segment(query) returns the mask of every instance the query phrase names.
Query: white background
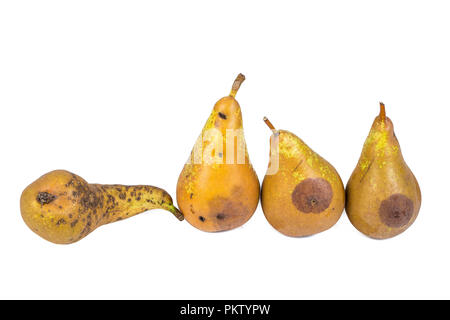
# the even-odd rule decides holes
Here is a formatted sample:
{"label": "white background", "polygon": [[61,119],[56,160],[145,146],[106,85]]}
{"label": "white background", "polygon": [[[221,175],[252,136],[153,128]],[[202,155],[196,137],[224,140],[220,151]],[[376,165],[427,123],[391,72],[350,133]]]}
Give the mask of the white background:
{"label": "white background", "polygon": [[[449,215],[449,178],[448,119],[450,107],[450,5],[448,1],[163,1],[88,1],[2,1],[0,5],[0,175],[0,298],[249,298],[286,299],[345,298],[450,298]],[[216,100],[228,94],[234,78],[240,71],[248,77],[237,96],[243,110],[245,134],[251,159],[261,181],[267,168],[270,132],[261,119],[267,115],[277,127],[294,132],[337,168],[345,184],[355,166],[381,99],[394,123],[405,159],[419,181],[423,196],[422,209],[414,225],[399,237],[383,241],[370,240],[352,227],[345,214],[331,230],[306,238],[291,238],[281,235],[266,222],[260,207],[245,226],[228,232],[212,234],[200,231],[159,209],[100,228],[78,243],[65,246],[48,243],[29,230],[22,220],[19,209],[20,194],[27,185],[49,170],[67,169],[95,183],[150,184],[164,188],[175,197],[177,178]]]}

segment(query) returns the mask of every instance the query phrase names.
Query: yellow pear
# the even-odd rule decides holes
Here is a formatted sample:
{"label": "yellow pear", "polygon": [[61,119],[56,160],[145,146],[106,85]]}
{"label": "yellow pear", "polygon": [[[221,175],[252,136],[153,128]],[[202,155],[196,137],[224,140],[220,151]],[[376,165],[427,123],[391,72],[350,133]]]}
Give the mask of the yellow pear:
{"label": "yellow pear", "polygon": [[345,203],[345,194],[343,184],[339,175],[333,166],[307,146],[303,141],[291,132],[283,130],[276,130],[267,118],[263,119],[273,132],[271,137],[270,160],[269,167],[262,185],[262,208],[267,219],[274,228],[285,235],[298,237],[312,235],[328,229],[338,221],[343,211]]}
{"label": "yellow pear", "polygon": [[211,232],[229,230],[240,226],[250,219],[258,205],[260,188],[257,176],[249,160],[243,129],[243,123],[240,105],[234,97],[245,77],[240,73],[234,83],[230,94],[217,102],[214,107],[192,151],[188,161],[180,174],[177,186],[177,202],[187,221],[195,227],[201,230]]}
{"label": "yellow pear", "polygon": [[176,216],[179,220],[183,220],[183,216],[173,204],[171,196],[164,190],[156,187],[145,185],[134,186],[89,184],[80,176],[64,170],[55,170],[44,175],[25,188],[21,196],[20,203],[21,214],[24,221],[30,229],[43,238],[51,242],[59,244],[68,244],[76,242],[85,237],[100,226],[128,218],[151,209],[163,209],[169,211]]}
{"label": "yellow pear", "polygon": [[358,163],[347,184],[346,191],[347,197],[346,212],[352,224],[360,231],[367,236],[378,239],[384,239],[393,237],[403,232],[413,223],[417,216],[421,205],[421,193],[417,180],[403,158],[398,141],[395,135],[392,121],[386,116],[384,103],[380,103],[380,113],[375,119],[365,143]]}

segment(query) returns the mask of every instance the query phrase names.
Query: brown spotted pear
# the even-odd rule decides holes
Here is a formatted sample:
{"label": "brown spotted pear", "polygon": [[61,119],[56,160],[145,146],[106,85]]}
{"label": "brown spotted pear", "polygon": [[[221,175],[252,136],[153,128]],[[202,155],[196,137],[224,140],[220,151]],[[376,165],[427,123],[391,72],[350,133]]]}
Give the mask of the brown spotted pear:
{"label": "brown spotted pear", "polygon": [[351,223],[362,233],[372,238],[381,239],[391,238],[403,232],[413,223],[417,216],[421,205],[421,193],[417,180],[403,158],[398,141],[395,134],[392,121],[386,116],[384,103],[380,103],[380,113],[375,119],[365,143],[359,160],[346,186],[346,194],[347,198],[346,211]]}
{"label": "brown spotted pear", "polygon": [[269,166],[263,182],[261,199],[263,212],[269,223],[278,231],[288,236],[300,237],[312,235],[326,230],[333,226],[339,219],[345,206],[345,194],[343,184],[339,175],[334,167],[305,144],[299,137],[288,131],[275,129],[268,119],[263,118],[273,133],[271,137],[270,158]]}
{"label": "brown spotted pear", "polygon": [[243,129],[242,115],[240,106],[235,97],[238,90],[245,77],[240,73],[234,83],[229,95],[219,100],[215,105],[179,177],[177,188],[177,202],[187,221],[196,228],[209,232],[223,231],[233,229],[242,225],[252,216],[258,204],[260,187],[257,176],[249,160]]}
{"label": "brown spotted pear", "polygon": [[183,216],[173,204],[170,195],[162,189],[156,187],[143,185],[134,186],[89,184],[82,178],[65,170],[56,170],[42,176],[27,187],[21,195],[20,206],[22,217],[29,228],[44,239],[57,244],[70,244],[83,238],[100,226],[131,217],[142,212],[153,209],[163,209],[169,211],[176,216],[179,220],[183,220]]}

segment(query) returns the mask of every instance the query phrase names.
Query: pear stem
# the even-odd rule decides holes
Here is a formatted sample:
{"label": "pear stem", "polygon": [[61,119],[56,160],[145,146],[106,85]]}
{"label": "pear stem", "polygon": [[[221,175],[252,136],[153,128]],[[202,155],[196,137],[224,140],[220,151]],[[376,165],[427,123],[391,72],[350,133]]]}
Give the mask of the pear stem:
{"label": "pear stem", "polygon": [[240,73],[235,80],[232,87],[230,94],[230,96],[235,97],[235,96],[239,89],[241,85],[244,81],[245,80],[245,76],[241,73]]}
{"label": "pear stem", "polygon": [[380,112],[379,116],[382,121],[384,122],[386,118],[385,106],[383,102],[380,102]]}
{"label": "pear stem", "polygon": [[273,125],[267,117],[264,117],[263,119],[266,124],[272,131],[273,132],[275,133],[276,131],[275,127]]}

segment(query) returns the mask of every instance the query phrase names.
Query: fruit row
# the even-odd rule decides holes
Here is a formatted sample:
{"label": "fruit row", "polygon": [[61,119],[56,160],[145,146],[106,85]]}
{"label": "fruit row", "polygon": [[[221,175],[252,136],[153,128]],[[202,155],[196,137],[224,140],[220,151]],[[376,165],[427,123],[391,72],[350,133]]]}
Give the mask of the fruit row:
{"label": "fruit row", "polygon": [[275,229],[288,236],[299,237],[311,235],[327,230],[337,222],[345,208],[350,221],[360,231],[371,238],[386,239],[402,233],[413,223],[419,212],[421,201],[420,189],[416,179],[404,160],[390,119],[386,116],[384,104],[380,103],[380,113],[375,119],[365,143],[359,160],[345,188],[336,169],[295,135],[288,131],[275,129],[268,119],[263,119],[272,131],[269,166],[261,188],[258,178],[250,162],[244,136],[241,109],[235,97],[245,77],[240,73],[232,86],[230,94],[216,103],[180,175],[177,186],[177,201],[180,211],[175,207],[169,194],[160,188],[144,185],[133,186],[89,184],[79,176],[64,170],[53,171],[42,176],[23,191],[20,202],[22,217],[30,229],[43,238],[54,243],[66,244],[78,241],[100,226],[127,218],[151,209],[163,209],[171,212],[180,220],[186,219],[193,226],[204,231],[213,232],[230,230],[240,226],[249,220],[257,208],[260,197],[263,211],[268,221]]}

